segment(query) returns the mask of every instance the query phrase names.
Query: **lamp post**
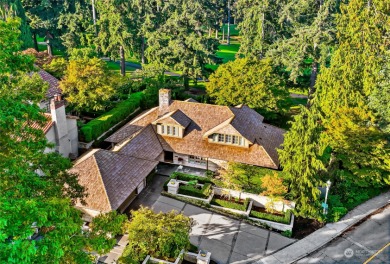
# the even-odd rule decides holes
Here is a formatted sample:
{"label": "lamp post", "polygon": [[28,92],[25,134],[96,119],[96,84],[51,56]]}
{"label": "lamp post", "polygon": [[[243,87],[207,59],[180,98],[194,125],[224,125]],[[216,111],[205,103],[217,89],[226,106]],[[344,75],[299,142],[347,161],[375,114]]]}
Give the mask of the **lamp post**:
{"label": "lamp post", "polygon": [[326,189],[325,202],[323,204],[323,214],[327,214],[328,210],[327,211],[328,207],[327,202],[328,194],[331,184],[330,180],[329,179],[326,183]]}

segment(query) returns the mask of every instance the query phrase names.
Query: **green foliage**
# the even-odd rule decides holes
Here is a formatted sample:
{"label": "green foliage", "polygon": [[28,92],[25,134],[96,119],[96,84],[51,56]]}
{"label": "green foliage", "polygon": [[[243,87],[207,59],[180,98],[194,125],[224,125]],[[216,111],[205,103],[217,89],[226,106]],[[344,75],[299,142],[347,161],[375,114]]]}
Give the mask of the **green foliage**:
{"label": "green foliage", "polygon": [[287,210],[284,214],[283,216],[272,214],[260,212],[252,210],[251,209],[250,216],[253,217],[271,221],[284,224],[290,224],[292,214],[290,210]]}
{"label": "green foliage", "polygon": [[234,201],[230,201],[221,199],[214,198],[211,200],[211,204],[227,208],[243,211],[246,211],[250,200],[247,198],[243,204],[238,203]]}
{"label": "green foliage", "polygon": [[65,59],[61,57],[56,57],[48,64],[43,64],[43,69],[58,79],[62,79],[62,78],[65,74],[66,68],[67,70],[68,61]]}
{"label": "green foliage", "polygon": [[190,218],[182,214],[178,214],[173,211],[168,213],[155,213],[151,210],[147,208],[142,208],[137,211],[132,211],[132,221],[127,225],[126,229],[129,236],[129,243],[126,247],[121,258],[119,259],[119,263],[133,263],[133,261],[142,262],[143,260],[148,254],[154,257],[163,259],[176,258],[182,249],[188,249],[190,245],[189,234],[192,224],[192,222]]}
{"label": "green foliage", "polygon": [[251,60],[247,58],[242,58],[222,65],[210,76],[209,81],[206,85],[206,89],[211,98],[214,98],[216,103],[222,105],[234,105],[245,104],[252,108],[260,109],[264,112],[283,112],[286,108],[284,101],[288,98],[289,94],[283,82],[273,68],[271,60],[267,59],[261,60]]}
{"label": "green foliage", "polygon": [[[33,67],[33,62],[30,57],[19,53],[20,44],[17,20],[10,19],[5,22],[0,20],[1,47],[0,68],[0,168],[0,263],[22,263],[93,263],[93,256],[89,253],[93,251],[106,252],[108,248],[103,243],[112,245],[113,241],[107,236],[98,243],[93,243],[94,234],[89,232],[82,232],[81,212],[74,207],[75,201],[82,201],[85,195],[83,187],[79,185],[77,175],[71,174],[67,171],[72,165],[69,159],[64,158],[55,152],[46,152],[54,146],[48,143],[42,130],[34,128],[38,125],[43,127],[47,121],[38,106],[44,95],[42,88],[48,88],[37,74],[29,75]],[[109,226],[101,224],[91,232],[96,232],[99,237],[105,233],[106,229],[115,236],[112,224],[117,222],[112,217]]]}
{"label": "green foliage", "polygon": [[290,230],[286,230],[284,231],[280,234],[286,237],[291,238],[292,236],[292,232]]}
{"label": "green foliage", "polygon": [[98,138],[102,134],[108,130],[109,128],[118,123],[124,119],[138,108],[143,97],[142,91],[134,94],[130,95],[129,99],[117,104],[114,108],[109,111],[101,116],[91,121],[81,128],[80,132],[85,141],[89,142]]}
{"label": "green foliage", "polygon": [[236,190],[249,192],[251,193],[258,194],[263,191],[262,184],[262,178],[267,175],[271,174],[276,173],[282,178],[284,177],[284,172],[260,167],[243,164],[241,163],[229,162],[226,170],[220,170],[220,180],[214,180],[219,186]]}
{"label": "green foliage", "polygon": [[201,189],[199,189],[190,184],[182,186],[179,187],[179,194],[188,195],[188,196],[192,196],[204,199],[208,198],[211,192],[211,186],[213,186],[209,183],[205,183]]}
{"label": "green foliage", "polygon": [[192,181],[196,180],[198,183],[203,184],[207,183],[211,183],[213,182],[211,179],[204,177],[192,175],[184,173],[179,172],[175,172],[171,174],[170,178],[175,179],[176,179],[184,181]]}
{"label": "green foliage", "polygon": [[85,47],[87,48],[73,48],[70,53],[69,59],[71,60],[86,59],[92,59],[98,56],[97,52],[93,49],[89,47]]}
{"label": "green foliage", "polygon": [[323,151],[319,142],[321,129],[317,125],[318,115],[301,106],[301,112],[294,117],[294,121],[290,130],[285,135],[284,141],[282,149],[278,150],[280,161],[283,167],[283,170],[286,175],[286,179],[289,183],[289,189],[296,200],[296,213],[305,217],[318,217],[319,209],[319,190],[316,188],[320,185],[321,181],[318,175],[320,171],[326,169],[320,158]]}
{"label": "green foliage", "polygon": [[96,58],[80,58],[82,59],[70,60],[64,77],[59,85],[66,97],[68,102],[74,106],[77,111],[85,110],[104,110],[106,106],[106,102],[115,94],[115,86],[117,79],[107,68],[106,63],[100,59]]}

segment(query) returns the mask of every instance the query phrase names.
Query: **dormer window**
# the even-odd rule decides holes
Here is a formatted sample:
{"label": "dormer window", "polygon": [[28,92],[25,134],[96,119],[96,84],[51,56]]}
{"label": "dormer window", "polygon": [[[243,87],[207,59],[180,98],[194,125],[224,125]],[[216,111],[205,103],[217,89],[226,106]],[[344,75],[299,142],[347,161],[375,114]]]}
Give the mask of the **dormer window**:
{"label": "dormer window", "polygon": [[157,130],[158,134],[163,135],[182,138],[183,134],[183,129],[179,126],[168,124],[157,124]]}
{"label": "dormer window", "polygon": [[218,143],[236,145],[241,146],[245,146],[245,140],[243,137],[235,135],[224,134],[216,133],[213,137],[213,142],[217,142]]}

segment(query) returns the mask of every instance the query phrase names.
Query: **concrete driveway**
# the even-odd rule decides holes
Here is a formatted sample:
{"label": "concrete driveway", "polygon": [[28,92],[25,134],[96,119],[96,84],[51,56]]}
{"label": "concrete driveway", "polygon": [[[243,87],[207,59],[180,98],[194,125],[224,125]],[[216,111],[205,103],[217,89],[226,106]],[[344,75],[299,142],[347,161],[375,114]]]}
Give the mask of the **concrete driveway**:
{"label": "concrete driveway", "polygon": [[202,249],[212,252],[212,259],[220,264],[225,264],[229,263],[236,264],[252,263],[261,258],[285,247],[294,242],[295,240],[287,238],[275,232],[253,226],[242,221],[230,218],[171,198],[159,195],[163,188],[163,184],[168,178],[168,177],[157,174],[152,181],[133,202],[129,209],[136,210],[142,205],[152,208],[156,212],[168,212],[174,210],[182,213],[194,219],[195,223],[190,234],[191,243]]}
{"label": "concrete driveway", "polygon": [[156,212],[168,212],[173,210],[181,212],[195,220],[195,224],[190,234],[191,243],[202,249],[212,252],[212,259],[218,263],[223,264],[231,263],[236,264],[252,263],[261,258],[289,245],[296,240],[287,238],[277,233],[248,224],[240,220],[233,219],[171,198],[163,196],[159,196],[152,206],[152,209]]}

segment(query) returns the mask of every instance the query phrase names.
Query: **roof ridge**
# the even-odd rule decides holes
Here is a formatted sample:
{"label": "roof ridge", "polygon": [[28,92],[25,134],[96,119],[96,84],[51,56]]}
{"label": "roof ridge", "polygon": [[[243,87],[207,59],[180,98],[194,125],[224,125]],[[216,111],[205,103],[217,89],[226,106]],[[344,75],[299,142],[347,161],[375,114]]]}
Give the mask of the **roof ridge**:
{"label": "roof ridge", "polygon": [[[106,189],[106,187],[102,176],[101,173],[98,162],[96,159],[95,155],[93,155],[100,151],[96,151],[92,156],[95,162],[98,172],[98,176],[101,181],[101,182],[103,185],[104,192],[109,204],[110,208],[111,211],[112,209],[112,205]],[[102,150],[101,148],[100,150]]]}

